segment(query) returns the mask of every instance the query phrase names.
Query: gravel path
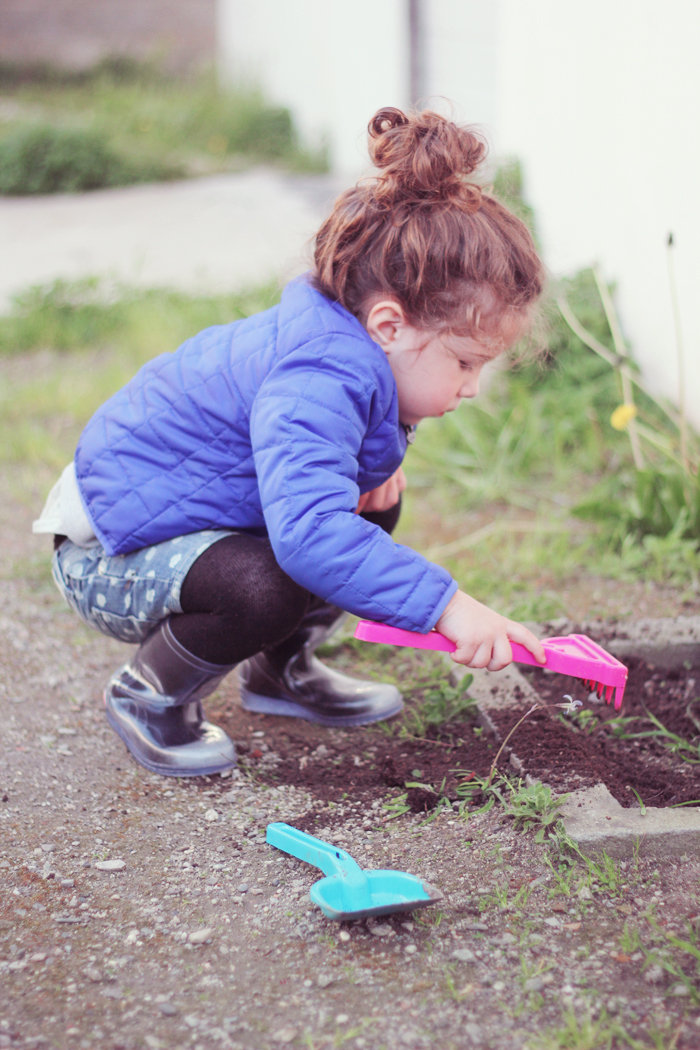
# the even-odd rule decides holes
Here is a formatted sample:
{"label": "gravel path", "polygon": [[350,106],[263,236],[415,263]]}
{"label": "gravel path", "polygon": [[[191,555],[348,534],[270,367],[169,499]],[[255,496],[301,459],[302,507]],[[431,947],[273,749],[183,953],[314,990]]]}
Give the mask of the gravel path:
{"label": "gravel path", "polygon": [[[350,799],[333,812],[333,835],[366,867],[399,867],[428,879],[447,895],[443,906],[380,921],[338,925],[323,918],[307,897],[316,872],[264,845],[268,820],[295,821],[313,802],[298,789],[259,786],[241,773],[189,782],[158,778],[135,766],[101,714],[101,687],[127,648],[90,633],[64,608],[48,577],[46,544],[28,533],[31,516],[25,477],[9,472],[0,491],[0,715],[0,1048],[242,1048],[258,1050],[283,1046],[382,1048],[478,1046],[500,1050],[538,1047],[537,1038],[564,1028],[567,1011],[603,1034],[578,1043],[553,1034],[543,1046],[629,1046],[620,1035],[611,1045],[604,1033],[624,1030],[647,1047],[652,1030],[666,1033],[663,1046],[680,1050],[700,1044],[700,1020],[692,954],[674,947],[667,936],[692,937],[700,872],[698,857],[667,865],[641,861],[598,874],[580,864],[568,865],[530,835],[514,832],[495,809],[465,822],[449,812],[422,826],[415,816],[388,821],[381,806],[359,813]],[[233,676],[221,691],[235,703]]]}

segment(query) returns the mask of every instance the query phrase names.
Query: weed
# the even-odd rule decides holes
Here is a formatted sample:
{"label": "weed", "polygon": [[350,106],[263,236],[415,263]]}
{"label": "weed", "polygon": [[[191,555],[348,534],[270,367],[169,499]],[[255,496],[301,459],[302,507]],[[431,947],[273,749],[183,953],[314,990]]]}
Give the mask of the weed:
{"label": "weed", "polygon": [[512,818],[516,829],[521,828],[525,831],[536,828],[535,842],[542,843],[548,831],[552,831],[561,818],[560,808],[569,795],[553,796],[550,786],[537,782],[528,787],[523,786],[519,783],[517,788],[511,790],[504,807],[504,814]]}
{"label": "weed", "polygon": [[474,713],[476,701],[466,692],[473,681],[473,674],[466,674],[456,686],[452,686],[442,678],[431,688],[426,690],[421,700],[406,711],[403,721],[402,731],[414,737],[426,737],[431,729],[440,727],[445,724],[471,717]]}

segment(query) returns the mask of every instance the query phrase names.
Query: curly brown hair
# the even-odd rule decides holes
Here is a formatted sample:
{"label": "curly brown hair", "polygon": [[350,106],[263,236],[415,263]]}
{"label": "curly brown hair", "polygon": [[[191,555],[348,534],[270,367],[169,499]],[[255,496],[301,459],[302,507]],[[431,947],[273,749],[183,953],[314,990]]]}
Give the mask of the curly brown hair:
{"label": "curly brown hair", "polygon": [[[497,327],[503,313],[510,311],[527,316],[544,289],[544,269],[527,226],[488,191],[468,178],[486,158],[487,145],[474,128],[457,124],[433,112],[405,114],[394,107],[379,110],[369,123],[369,152],[378,174],[342,194],[316,236],[313,283],[317,290],[363,320],[373,297],[391,295],[402,307],[410,324],[424,329],[469,334]],[[485,285],[494,294],[484,296]]]}

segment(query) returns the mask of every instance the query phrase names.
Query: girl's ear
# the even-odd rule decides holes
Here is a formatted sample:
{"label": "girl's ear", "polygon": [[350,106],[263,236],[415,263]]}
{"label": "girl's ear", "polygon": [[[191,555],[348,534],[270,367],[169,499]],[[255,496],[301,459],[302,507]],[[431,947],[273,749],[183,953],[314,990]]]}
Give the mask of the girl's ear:
{"label": "girl's ear", "polygon": [[374,304],[369,311],[365,325],[366,330],[372,339],[389,355],[396,347],[396,342],[401,332],[407,325],[406,316],[400,304],[390,299],[382,299]]}

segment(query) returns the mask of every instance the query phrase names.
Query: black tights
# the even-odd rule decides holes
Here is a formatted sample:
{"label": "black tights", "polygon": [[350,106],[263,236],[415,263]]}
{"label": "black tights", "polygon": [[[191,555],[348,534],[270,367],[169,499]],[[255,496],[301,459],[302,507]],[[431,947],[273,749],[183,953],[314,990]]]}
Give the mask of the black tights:
{"label": "black tights", "polygon": [[[292,580],[278,565],[268,539],[241,533],[224,537],[210,546],[192,565],[183,583],[180,598],[183,614],[171,616],[170,625],[177,640],[192,654],[211,663],[221,665],[235,664],[267,647],[275,645],[292,635],[306,615],[315,596]],[[400,515],[400,502],[387,511],[365,513],[361,516],[391,534]]]}

